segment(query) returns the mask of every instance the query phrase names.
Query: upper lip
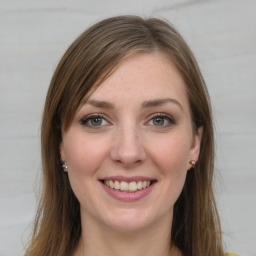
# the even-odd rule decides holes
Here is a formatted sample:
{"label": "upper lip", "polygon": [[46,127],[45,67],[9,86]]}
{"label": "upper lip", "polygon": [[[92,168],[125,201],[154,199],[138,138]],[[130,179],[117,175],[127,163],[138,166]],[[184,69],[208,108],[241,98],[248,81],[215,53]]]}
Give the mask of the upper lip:
{"label": "upper lip", "polygon": [[133,176],[129,177],[123,176],[107,176],[109,177],[105,177],[98,180],[108,180],[121,181],[119,182],[123,181],[127,182],[138,181],[156,181],[156,179],[148,177],[142,176]]}

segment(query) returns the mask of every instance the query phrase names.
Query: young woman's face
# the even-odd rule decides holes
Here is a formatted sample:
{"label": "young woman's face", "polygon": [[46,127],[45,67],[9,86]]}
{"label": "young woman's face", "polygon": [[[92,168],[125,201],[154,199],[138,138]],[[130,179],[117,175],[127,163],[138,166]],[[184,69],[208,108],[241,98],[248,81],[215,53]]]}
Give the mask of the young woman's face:
{"label": "young woman's face", "polygon": [[63,138],[60,148],[61,155],[68,165],[67,170],[71,186],[80,203],[82,218],[98,225],[124,231],[132,231],[142,229],[160,223],[167,225],[171,224],[174,204],[182,191],[187,172],[191,167],[189,160],[197,160],[200,146],[201,129],[193,133],[189,106],[184,83],[174,64],[163,55],[159,54],[148,54],[144,53],[129,57],[108,79],[103,82],[77,112],[69,129],[63,132]]}

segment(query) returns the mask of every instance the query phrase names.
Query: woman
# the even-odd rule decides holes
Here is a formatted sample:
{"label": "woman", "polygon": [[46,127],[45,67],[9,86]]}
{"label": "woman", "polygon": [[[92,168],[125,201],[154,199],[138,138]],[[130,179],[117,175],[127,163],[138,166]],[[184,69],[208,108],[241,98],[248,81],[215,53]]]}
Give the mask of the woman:
{"label": "woman", "polygon": [[32,239],[25,255],[47,256],[112,255],[166,255],[223,256],[223,251],[220,224],[213,193],[212,182],[214,163],[214,143],[211,111],[207,89],[195,59],[189,48],[176,30],[166,22],[156,19],[144,19],[133,16],[122,16],[107,19],[95,24],[83,33],[69,48],[61,60],[52,79],[45,105],[42,126],[42,135],[43,191],[35,223]]}

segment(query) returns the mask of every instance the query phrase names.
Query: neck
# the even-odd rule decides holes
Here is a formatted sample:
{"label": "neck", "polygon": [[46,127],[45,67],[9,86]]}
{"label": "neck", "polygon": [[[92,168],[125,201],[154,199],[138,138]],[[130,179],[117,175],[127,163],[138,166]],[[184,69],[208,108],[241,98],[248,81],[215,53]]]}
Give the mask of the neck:
{"label": "neck", "polygon": [[75,256],[120,256],[120,254],[123,256],[139,256],[143,255],[152,256],[158,255],[165,256],[179,256],[181,255],[179,251],[175,246],[171,246],[171,229],[172,217],[166,216],[153,225],[143,229],[132,231],[124,231],[116,230],[104,225],[96,224],[97,222],[88,216],[82,219],[82,234],[78,250]]}

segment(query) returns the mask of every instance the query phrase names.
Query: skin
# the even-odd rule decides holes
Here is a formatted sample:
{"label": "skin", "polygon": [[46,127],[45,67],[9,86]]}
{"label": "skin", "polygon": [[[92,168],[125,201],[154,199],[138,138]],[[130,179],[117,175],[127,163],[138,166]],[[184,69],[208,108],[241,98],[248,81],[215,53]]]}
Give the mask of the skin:
{"label": "skin", "polygon": [[[130,57],[122,63],[118,69],[93,92],[88,101],[79,108],[69,129],[63,132],[63,138],[60,148],[61,157],[65,160],[68,166],[67,170],[71,186],[80,203],[81,209],[82,235],[79,247],[75,255],[124,255],[181,255],[175,246],[170,247],[173,207],[181,192],[184,184],[187,172],[191,169],[190,160],[197,161],[199,153],[202,128],[197,131],[193,132],[189,106],[184,82],[178,71],[172,62],[160,53],[141,53]],[[149,194],[137,201],[125,202],[112,197],[104,189],[100,180],[106,177],[117,175],[126,177],[139,176],[153,178],[156,182]],[[106,102],[109,104],[95,104],[96,101]],[[101,116],[91,117],[92,113]],[[154,115],[161,113],[159,119]],[[152,104],[161,99],[160,103]]]}

